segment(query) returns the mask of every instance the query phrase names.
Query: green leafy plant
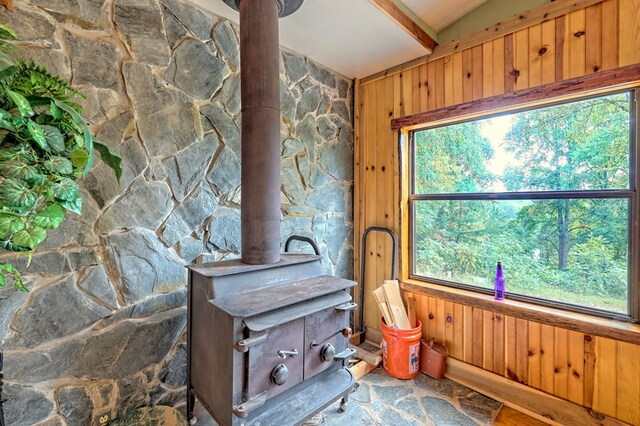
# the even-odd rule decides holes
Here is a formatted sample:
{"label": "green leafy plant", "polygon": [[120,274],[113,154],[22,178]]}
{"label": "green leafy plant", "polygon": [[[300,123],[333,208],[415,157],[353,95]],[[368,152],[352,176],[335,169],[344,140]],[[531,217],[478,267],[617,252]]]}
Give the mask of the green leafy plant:
{"label": "green leafy plant", "polygon": [[[110,148],[94,139],[82,116],[82,107],[70,99],[84,97],[60,77],[52,74],[44,67],[33,62],[16,59],[12,54],[14,47],[8,40],[18,40],[17,34],[9,27],[0,24],[0,247],[8,251],[32,253],[47,236],[47,232],[58,227],[68,211],[81,214],[82,202],[77,181],[87,173],[93,164],[95,149],[99,152],[103,161],[112,168],[119,181],[122,172],[121,160]],[[12,264],[1,264],[0,269],[0,286],[6,286],[8,277],[12,278],[15,287],[23,291],[27,290],[18,270]]]}

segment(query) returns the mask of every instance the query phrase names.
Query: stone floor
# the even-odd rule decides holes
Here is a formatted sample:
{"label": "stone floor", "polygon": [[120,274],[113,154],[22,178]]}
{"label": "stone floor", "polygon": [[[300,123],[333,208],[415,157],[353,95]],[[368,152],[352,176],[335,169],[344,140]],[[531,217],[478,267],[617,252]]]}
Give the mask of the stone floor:
{"label": "stone floor", "polygon": [[[447,379],[435,380],[421,373],[413,380],[398,380],[388,376],[382,368],[378,368],[360,380],[358,389],[351,395],[346,413],[338,413],[338,402],[331,406],[308,422],[306,426],[341,426],[345,425],[352,426],[368,425],[383,426],[417,426],[426,425],[449,426],[464,426],[491,425],[501,406],[499,402],[488,398],[472,390]],[[218,426],[200,405],[196,411],[197,426]]]}

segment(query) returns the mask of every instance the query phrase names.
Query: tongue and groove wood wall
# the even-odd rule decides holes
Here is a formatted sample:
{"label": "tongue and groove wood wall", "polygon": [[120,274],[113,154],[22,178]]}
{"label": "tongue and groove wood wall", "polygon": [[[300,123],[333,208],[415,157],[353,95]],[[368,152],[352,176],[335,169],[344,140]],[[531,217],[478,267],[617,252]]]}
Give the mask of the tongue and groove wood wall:
{"label": "tongue and groove wood wall", "polygon": [[[391,228],[401,237],[399,277],[408,277],[407,227],[401,227],[406,206],[402,192],[407,186],[401,163],[403,149],[400,145],[398,134],[391,130],[391,119],[462,103],[640,62],[640,0],[572,1],[557,0],[543,9],[480,33],[437,48],[431,58],[421,59],[360,81],[356,93],[355,198],[354,204],[356,241],[355,278],[360,279],[360,239],[365,228],[376,225]],[[499,311],[416,293],[418,313],[423,323],[423,336],[446,342],[454,358],[630,424],[640,425],[640,345],[607,337],[606,333],[594,333],[567,329],[546,321],[535,321],[504,314]],[[370,292],[390,277],[391,245],[387,235],[371,233],[366,246],[365,325],[373,337],[379,329],[379,313]]]}

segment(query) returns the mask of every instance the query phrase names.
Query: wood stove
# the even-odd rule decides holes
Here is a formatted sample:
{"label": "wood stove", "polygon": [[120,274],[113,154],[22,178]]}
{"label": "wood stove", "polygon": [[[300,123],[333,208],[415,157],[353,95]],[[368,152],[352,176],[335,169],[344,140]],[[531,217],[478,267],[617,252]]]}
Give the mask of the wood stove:
{"label": "wood stove", "polygon": [[242,246],[241,259],[189,266],[187,360],[187,411],[189,419],[193,418],[194,397],[198,399],[221,426],[251,425],[280,426],[299,424],[341,397],[343,408],[355,381],[347,367],[349,358],[356,353],[349,348],[349,313],[356,308],[350,295],[355,282],[322,274],[321,259],[316,249],[316,255],[280,253],[280,115],[278,18],[292,13],[300,7],[302,0],[223,0],[240,12],[241,95],[242,103],[242,174],[241,224]]}
{"label": "wood stove", "polygon": [[349,359],[356,352],[348,348],[351,331],[348,327],[350,312],[357,306],[351,301],[350,290],[355,282],[321,274],[320,256],[300,254],[283,254],[277,264],[255,266],[236,261],[190,266],[188,309],[188,380],[189,394],[188,411],[192,413],[194,395],[221,425],[292,425],[301,423],[342,396],[344,405],[355,379],[347,368]]}

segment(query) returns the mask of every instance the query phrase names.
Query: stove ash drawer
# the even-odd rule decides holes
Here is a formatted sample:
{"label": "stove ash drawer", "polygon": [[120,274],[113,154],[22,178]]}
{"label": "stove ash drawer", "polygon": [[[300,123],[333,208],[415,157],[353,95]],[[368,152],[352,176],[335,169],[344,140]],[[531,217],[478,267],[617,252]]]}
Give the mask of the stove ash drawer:
{"label": "stove ash drawer", "polygon": [[349,347],[349,338],[352,332],[349,328],[349,313],[354,304],[348,304],[338,307],[334,307],[320,311],[305,317],[305,332],[304,379],[308,379],[338,363],[342,365],[344,355]]}
{"label": "stove ash drawer", "polygon": [[[265,340],[261,343],[250,348],[248,355],[247,393],[250,399],[258,396],[266,392],[266,400],[302,382],[303,378],[304,338],[304,317],[268,330]],[[252,333],[251,337],[263,335],[263,333]]]}

